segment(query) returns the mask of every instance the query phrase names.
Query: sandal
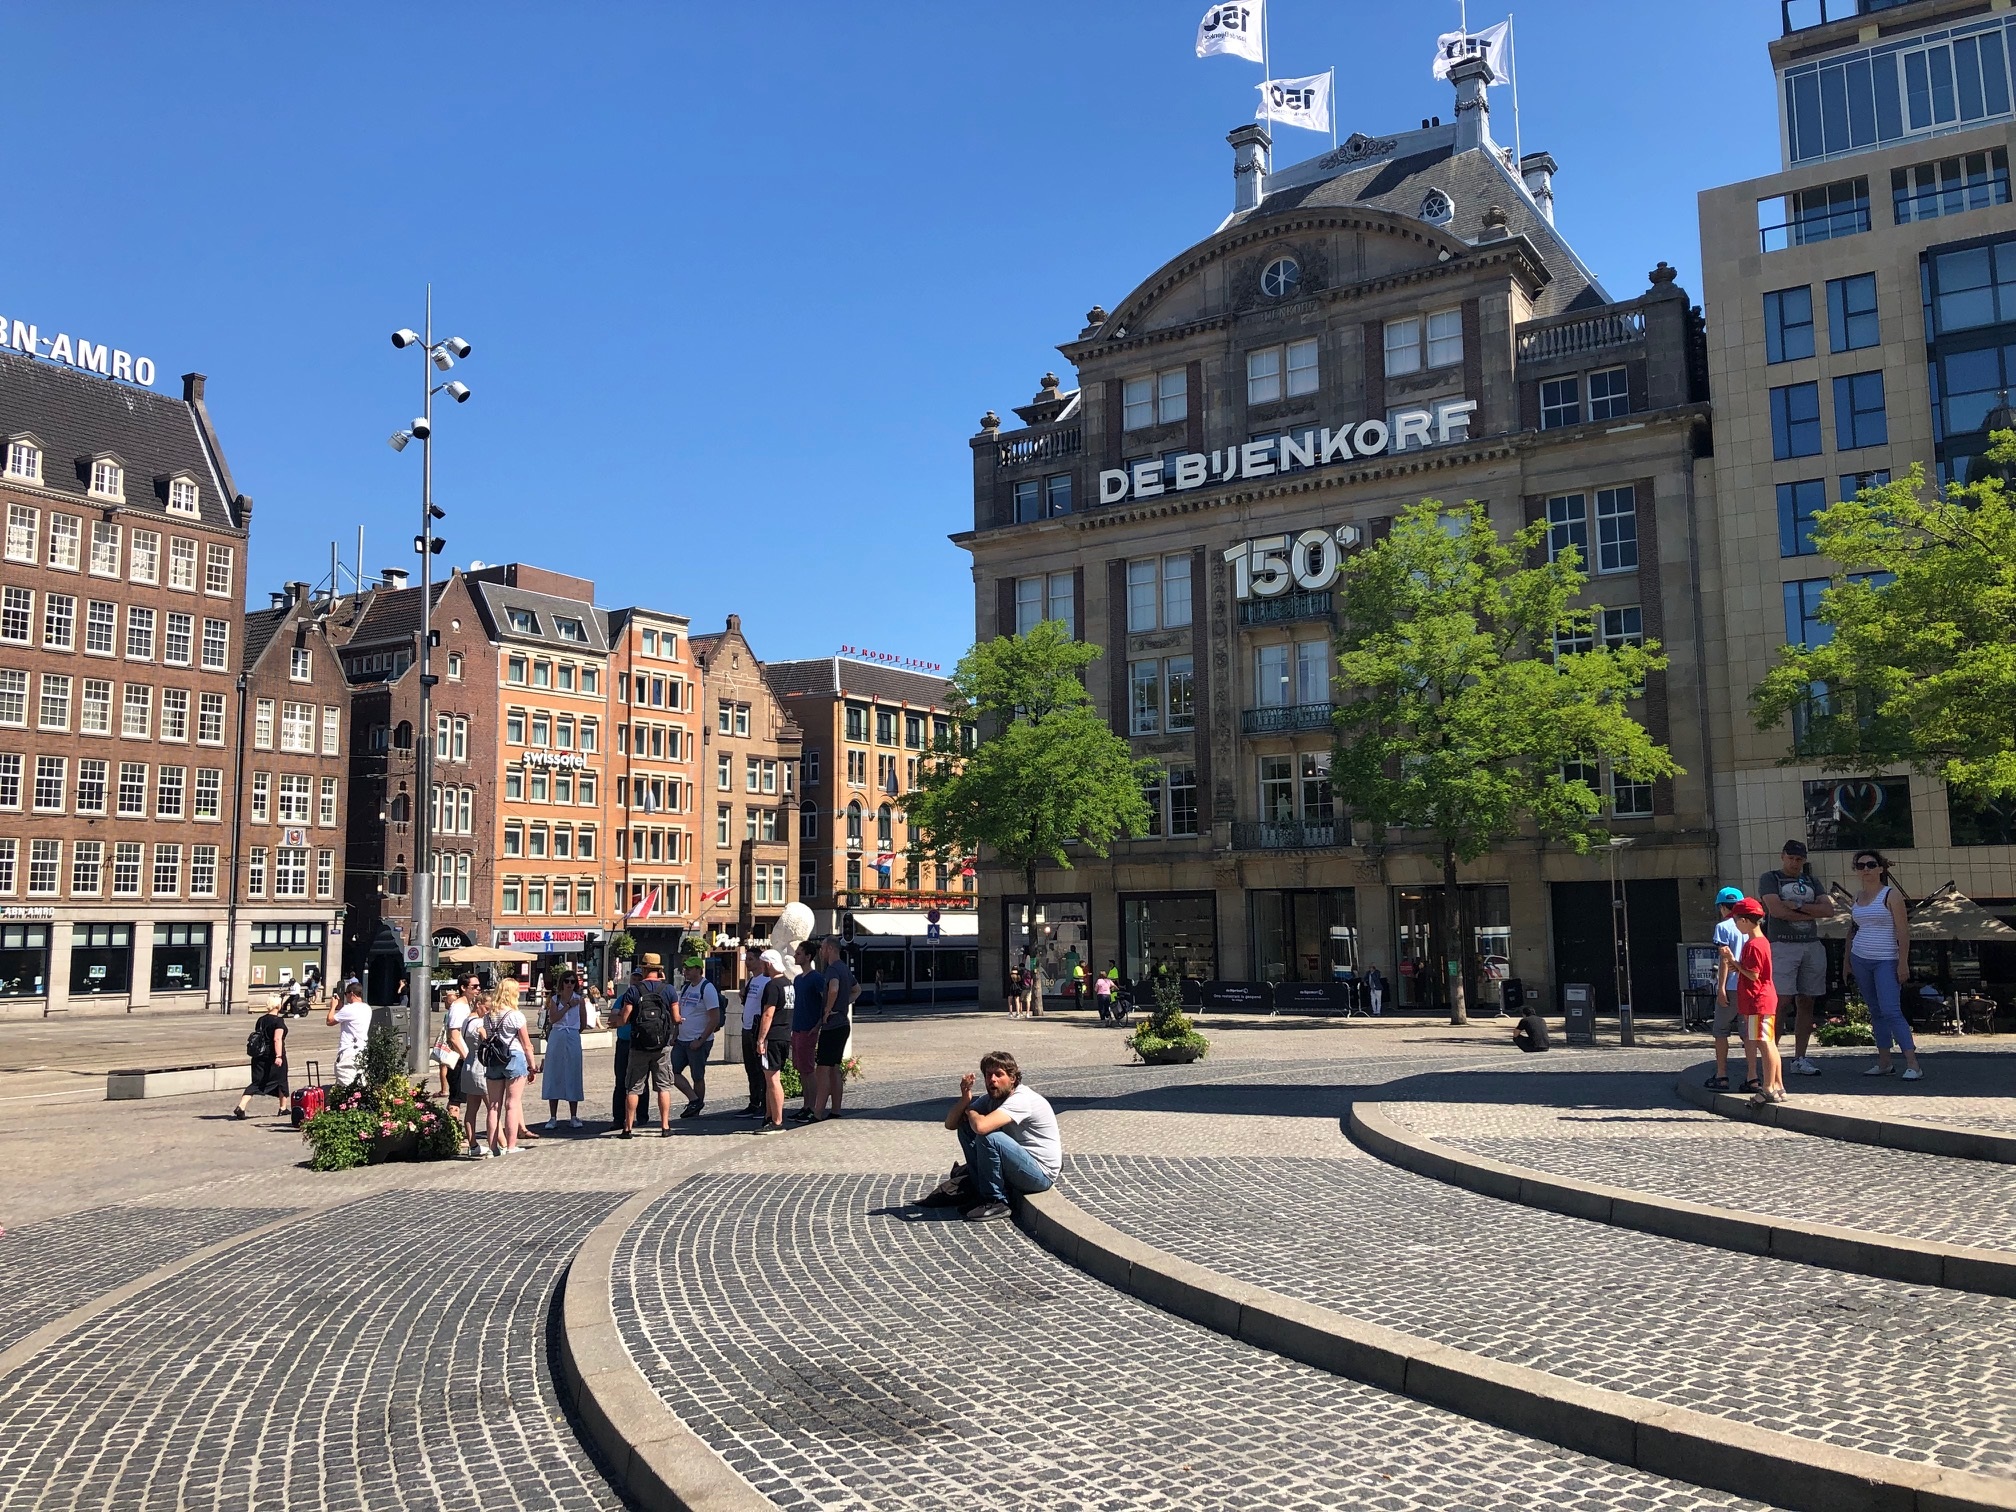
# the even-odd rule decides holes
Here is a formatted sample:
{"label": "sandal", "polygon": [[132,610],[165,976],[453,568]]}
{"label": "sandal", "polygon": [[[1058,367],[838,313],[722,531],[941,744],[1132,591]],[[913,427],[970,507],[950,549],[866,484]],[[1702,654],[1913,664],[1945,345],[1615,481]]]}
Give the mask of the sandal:
{"label": "sandal", "polygon": [[1756,1079],[1746,1079],[1738,1089],[1740,1093],[1758,1093],[1761,1089],[1761,1085]]}
{"label": "sandal", "polygon": [[1713,1076],[1705,1080],[1703,1086],[1710,1090],[1717,1091],[1728,1091],[1729,1083],[1727,1076]]}

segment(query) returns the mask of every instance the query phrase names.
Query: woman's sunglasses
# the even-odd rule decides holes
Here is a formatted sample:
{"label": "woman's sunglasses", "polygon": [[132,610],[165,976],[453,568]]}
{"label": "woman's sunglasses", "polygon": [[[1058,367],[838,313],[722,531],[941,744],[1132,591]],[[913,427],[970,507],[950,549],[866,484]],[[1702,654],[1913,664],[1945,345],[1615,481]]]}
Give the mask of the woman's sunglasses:
{"label": "woman's sunglasses", "polygon": [[1861,870],[1881,870],[1881,863],[1870,861],[1855,861],[1852,869]]}

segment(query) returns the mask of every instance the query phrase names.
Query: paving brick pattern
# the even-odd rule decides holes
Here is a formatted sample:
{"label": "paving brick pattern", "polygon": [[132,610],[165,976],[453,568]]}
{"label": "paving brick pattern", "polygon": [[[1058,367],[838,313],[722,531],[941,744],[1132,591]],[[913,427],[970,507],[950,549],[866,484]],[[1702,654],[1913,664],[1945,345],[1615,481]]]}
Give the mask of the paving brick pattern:
{"label": "paving brick pattern", "polygon": [[1528,1209],[1397,1170],[1364,1157],[1330,1160],[1270,1158],[1161,1159],[1091,1156],[1069,1158],[1063,1188],[1070,1197],[1125,1232],[1198,1264],[1353,1316],[1581,1382],[1849,1447],[2003,1476],[2016,1474],[2016,1301],[1905,1285],[1692,1245]]}
{"label": "paving brick pattern", "polygon": [[81,1328],[12,1381],[0,1403],[0,1508],[7,1511],[274,1512],[312,1507],[361,1512],[514,1507],[618,1512],[620,1505],[566,1423],[547,1366],[549,1304],[565,1260],[620,1197],[612,1194],[389,1192],[338,1209],[154,1286]]}
{"label": "paving brick pattern", "polygon": [[44,1325],[114,1289],[203,1248],[282,1216],[287,1209],[118,1206],[9,1229],[0,1238],[0,1350],[6,1349]]}
{"label": "paving brick pattern", "polygon": [[628,1348],[664,1403],[761,1491],[784,1508],[931,1510],[966,1505],[1048,1512],[1151,1508],[1218,1509],[1685,1508],[1755,1505],[1602,1463],[1279,1359],[1157,1312],[1066,1267],[1007,1225],[977,1227],[901,1209],[918,1177],[774,1175],[698,1176],[669,1194],[636,1224],[618,1253],[613,1302]]}
{"label": "paving brick pattern", "polygon": [[1679,1100],[1667,1075],[1508,1077],[1486,1076],[1430,1077],[1394,1091],[1403,1101],[1381,1102],[1382,1111],[1418,1132],[1476,1154],[1570,1177],[1694,1202],[1923,1240],[2016,1251],[2016,1167],[1850,1143],[1724,1119]]}

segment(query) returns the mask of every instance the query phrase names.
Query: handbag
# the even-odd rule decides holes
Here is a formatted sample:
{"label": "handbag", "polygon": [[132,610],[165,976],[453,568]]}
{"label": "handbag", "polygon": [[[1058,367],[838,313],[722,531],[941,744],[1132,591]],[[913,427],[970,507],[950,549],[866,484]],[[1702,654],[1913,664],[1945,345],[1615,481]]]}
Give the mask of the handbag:
{"label": "handbag", "polygon": [[430,1061],[452,1072],[462,1060],[462,1054],[453,1049],[449,1042],[449,1029],[444,1021],[440,1036],[430,1052]]}

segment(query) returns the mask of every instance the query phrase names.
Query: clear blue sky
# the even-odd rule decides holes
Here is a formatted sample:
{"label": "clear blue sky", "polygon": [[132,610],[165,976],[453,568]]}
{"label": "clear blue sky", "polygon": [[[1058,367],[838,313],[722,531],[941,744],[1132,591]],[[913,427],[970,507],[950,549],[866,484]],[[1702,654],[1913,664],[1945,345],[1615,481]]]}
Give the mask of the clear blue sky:
{"label": "clear blue sky", "polygon": [[[982,412],[1026,401],[1094,302],[1109,304],[1225,215],[1232,193],[1226,131],[1252,116],[1258,65],[1191,55],[1204,0],[1048,5],[762,3],[140,4],[133,0],[16,0],[1,21],[11,110],[4,313],[153,356],[169,391],[182,371],[201,369],[240,487],[257,499],[252,588],[326,575],[332,538],[349,558],[361,522],[368,568],[413,565],[419,450],[395,456],[383,439],[417,412],[418,364],[386,335],[420,320],[423,283],[435,282],[439,329],[471,340],[473,401],[440,419],[436,474],[450,561],[527,559],[594,577],[602,604],[650,603],[713,627],[735,609],[764,657],[817,656],[851,643],[952,663],[972,634],[969,559],[944,539],[970,522],[970,437]],[[1517,16],[1524,147],[1557,155],[1560,224],[1617,296],[1631,296],[1662,257],[1699,297],[1694,192],[1777,166],[1767,42],[1778,26],[1777,0],[1698,0],[1691,5],[1535,0]],[[1455,26],[1454,1],[1273,0],[1274,74],[1338,70],[1340,130],[1376,133],[1451,114],[1452,94],[1427,74],[1435,33]],[[1278,165],[1327,149],[1327,139],[1283,129]],[[1494,126],[1510,139],[1511,91],[1493,90]],[[1502,16],[1478,0],[1473,28]]]}

